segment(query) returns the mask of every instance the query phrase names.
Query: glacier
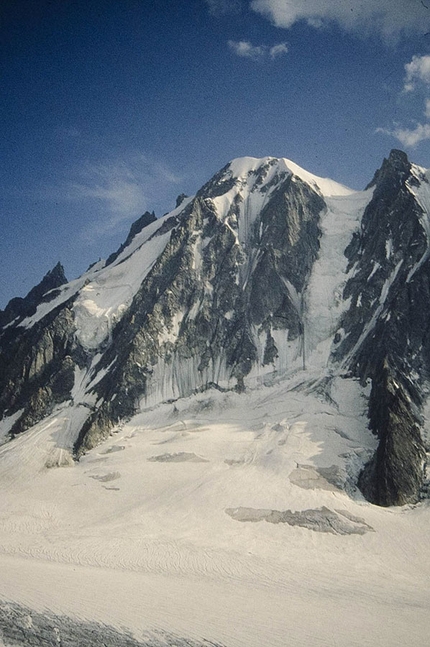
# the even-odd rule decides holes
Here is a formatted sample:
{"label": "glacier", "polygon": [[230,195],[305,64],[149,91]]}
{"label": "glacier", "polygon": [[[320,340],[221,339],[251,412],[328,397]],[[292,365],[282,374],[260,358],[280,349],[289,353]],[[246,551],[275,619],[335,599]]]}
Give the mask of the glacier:
{"label": "glacier", "polygon": [[288,159],[247,157],[231,161],[191,197],[160,219],[145,213],[117,252],[69,283],[59,266],[25,299],[12,302],[0,315],[0,644],[31,644],[37,627],[51,643],[70,640],[70,623],[107,641],[129,640],[132,645],[213,645],[219,647],[283,647],[287,645],[423,645],[428,635],[429,577],[427,538],[430,526],[427,472],[430,340],[428,333],[430,282],[428,171],[410,163],[402,151],[392,151],[365,190],[358,192],[304,170]]}

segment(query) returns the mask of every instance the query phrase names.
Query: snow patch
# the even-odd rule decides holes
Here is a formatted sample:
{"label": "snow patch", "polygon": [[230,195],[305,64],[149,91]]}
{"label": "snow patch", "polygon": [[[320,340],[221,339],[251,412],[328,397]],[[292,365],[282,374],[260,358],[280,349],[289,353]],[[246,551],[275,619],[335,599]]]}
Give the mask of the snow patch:
{"label": "snow patch", "polygon": [[[162,235],[156,236],[148,240],[151,232],[146,232],[147,239],[134,252],[122,261],[120,256],[115,263],[99,273],[83,287],[75,301],[73,308],[77,330],[76,335],[81,344],[88,349],[96,349],[104,342],[109,339],[114,326],[131,304],[133,299],[141,284],[166,246],[170,238],[170,231]],[[157,221],[143,230],[143,232],[157,224],[159,228],[161,222]]]}

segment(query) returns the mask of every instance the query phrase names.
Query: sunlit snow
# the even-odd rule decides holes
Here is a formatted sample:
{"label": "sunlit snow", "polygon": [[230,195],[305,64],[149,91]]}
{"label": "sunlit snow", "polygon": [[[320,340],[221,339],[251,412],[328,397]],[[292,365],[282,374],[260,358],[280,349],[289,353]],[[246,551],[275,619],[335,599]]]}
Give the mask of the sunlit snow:
{"label": "sunlit snow", "polygon": [[[141,636],[142,632],[170,631],[194,639],[214,640],[229,647],[283,647],[287,645],[368,645],[422,647],[428,634],[429,572],[427,537],[430,529],[425,507],[384,510],[366,503],[352,485],[356,474],[375,446],[364,415],[365,401],[357,381],[339,379],[333,384],[331,402],[305,391],[306,373],[302,372],[289,382],[241,395],[213,391],[144,411],[122,426],[104,443],[74,464],[67,460],[73,442],[76,416],[83,407],[61,407],[47,420],[11,443],[0,448],[0,483],[2,491],[0,518],[0,596],[35,608],[106,623]],[[323,509],[357,520],[373,529],[363,534],[332,534],[285,523],[245,522],[232,518],[231,509],[254,511],[284,510],[293,512]]]}
{"label": "sunlit snow", "polygon": [[[377,447],[365,414],[368,391],[355,380],[325,373],[332,336],[346,307],[341,295],[347,279],[345,249],[373,192],[355,192],[332,181],[313,176],[288,160],[243,158],[232,162],[228,170],[238,178],[232,189],[212,200],[218,217],[227,222],[233,201],[239,196],[237,242],[246,247],[253,223],[279,180],[293,173],[324,196],[327,207],[321,214],[320,250],[305,294],[300,296],[286,277],[284,286],[299,311],[306,304],[305,338],[288,342],[286,330],[271,331],[278,350],[277,371],[254,364],[243,395],[229,390],[236,385],[221,353],[201,372],[198,357],[168,361],[159,357],[137,415],[116,427],[109,439],[75,463],[71,455],[80,430],[96,403],[89,391],[110,369],[96,370],[103,353],[100,349],[169,240],[170,233],[156,234],[166,219],[181,212],[191,201],[144,229],[109,267],[96,266],[64,288],[20,325],[30,326],[52,309],[80,292],[73,304],[78,339],[85,348],[95,353],[89,370],[76,370],[71,400],[57,407],[45,421],[0,447],[0,597],[40,610],[106,623],[140,637],[167,631],[194,640],[215,642],[227,647],[348,646],[355,647],[422,647],[428,640],[430,603],[428,545],[430,526],[428,502],[396,509],[381,509],[366,502],[356,487],[357,475]],[[388,292],[400,268],[398,264],[383,286],[380,301],[352,352],[360,345],[383,311]],[[184,313],[180,311],[160,334],[159,342],[174,345]],[[200,271],[201,251],[209,240],[198,238],[194,248],[194,270]],[[0,422],[0,444],[21,412]],[[416,197],[430,212],[430,190],[423,184]],[[215,383],[217,388],[189,396],[199,383]],[[265,340],[255,332],[256,349],[262,354]],[[255,260],[251,256],[241,278],[245,282]],[[257,170],[264,166],[264,178],[256,186]],[[314,388],[317,379],[326,379],[325,390]],[[198,314],[198,302],[186,315],[191,319]],[[430,229],[425,219],[421,223],[428,237]],[[274,372],[268,386],[267,370]]]}

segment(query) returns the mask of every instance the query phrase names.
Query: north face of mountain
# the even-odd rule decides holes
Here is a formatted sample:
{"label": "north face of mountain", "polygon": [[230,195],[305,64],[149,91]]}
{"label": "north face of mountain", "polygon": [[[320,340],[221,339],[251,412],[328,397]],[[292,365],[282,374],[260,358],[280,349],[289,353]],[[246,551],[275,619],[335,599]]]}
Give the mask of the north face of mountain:
{"label": "north face of mountain", "polygon": [[304,369],[304,389],[315,388],[326,398],[330,398],[331,375],[352,377],[372,386],[368,403],[370,427],[379,440],[378,450],[362,471],[358,484],[369,501],[387,506],[418,501],[425,479],[426,440],[422,414],[429,382],[430,187],[425,170],[411,164],[402,151],[393,151],[364,192],[356,192],[327,179],[318,178],[283,158],[242,158],[229,163],[192,197],[181,196],[174,211],[157,220],[149,211],[135,222],[124,244],[105,262],[100,261],[77,279],[67,284],[59,266],[18,305],[8,305],[0,320],[0,413],[7,422],[10,438],[50,415],[61,403],[71,406],[69,431],[77,458],[98,444],[119,423],[139,411],[210,388],[241,391],[277,381]]}

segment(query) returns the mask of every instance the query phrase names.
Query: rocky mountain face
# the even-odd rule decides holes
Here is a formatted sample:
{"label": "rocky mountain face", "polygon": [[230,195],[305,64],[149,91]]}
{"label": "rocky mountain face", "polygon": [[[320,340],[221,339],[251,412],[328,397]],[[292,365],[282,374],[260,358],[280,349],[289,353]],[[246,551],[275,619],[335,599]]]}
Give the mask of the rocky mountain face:
{"label": "rocky mountain face", "polygon": [[140,410],[211,388],[242,391],[279,380],[303,370],[305,386],[329,398],[332,376],[358,379],[371,387],[368,400],[369,426],[379,439],[378,450],[360,474],[359,487],[371,502],[382,505],[396,505],[418,501],[424,488],[427,438],[423,419],[429,383],[430,191],[427,171],[409,163],[404,152],[393,151],[364,192],[355,192],[334,182],[315,177],[287,160],[243,158],[229,163],[191,198],[181,195],[174,210],[160,219],[147,212],[134,224],[124,244],[105,262],[99,262],[77,279],[68,283],[59,264],[23,299],[13,299],[0,316],[0,411],[10,440],[51,414],[63,402],[74,408],[73,425],[75,458],[94,447],[122,421]]}
{"label": "rocky mountain face", "polygon": [[361,379],[371,379],[372,387],[369,403],[370,426],[380,439],[378,450],[361,475],[360,487],[370,501],[387,505],[400,504],[414,500],[422,485],[425,456],[425,442],[420,430],[422,423],[420,411],[429,375],[429,319],[428,314],[429,292],[429,216],[427,204],[428,181],[425,173],[409,163],[405,154],[394,150],[373,179],[374,193],[364,212],[360,230],[354,237],[346,251],[353,272],[345,287],[344,296],[352,301],[341,322],[342,339],[333,354],[335,359],[343,359],[343,363]]}

